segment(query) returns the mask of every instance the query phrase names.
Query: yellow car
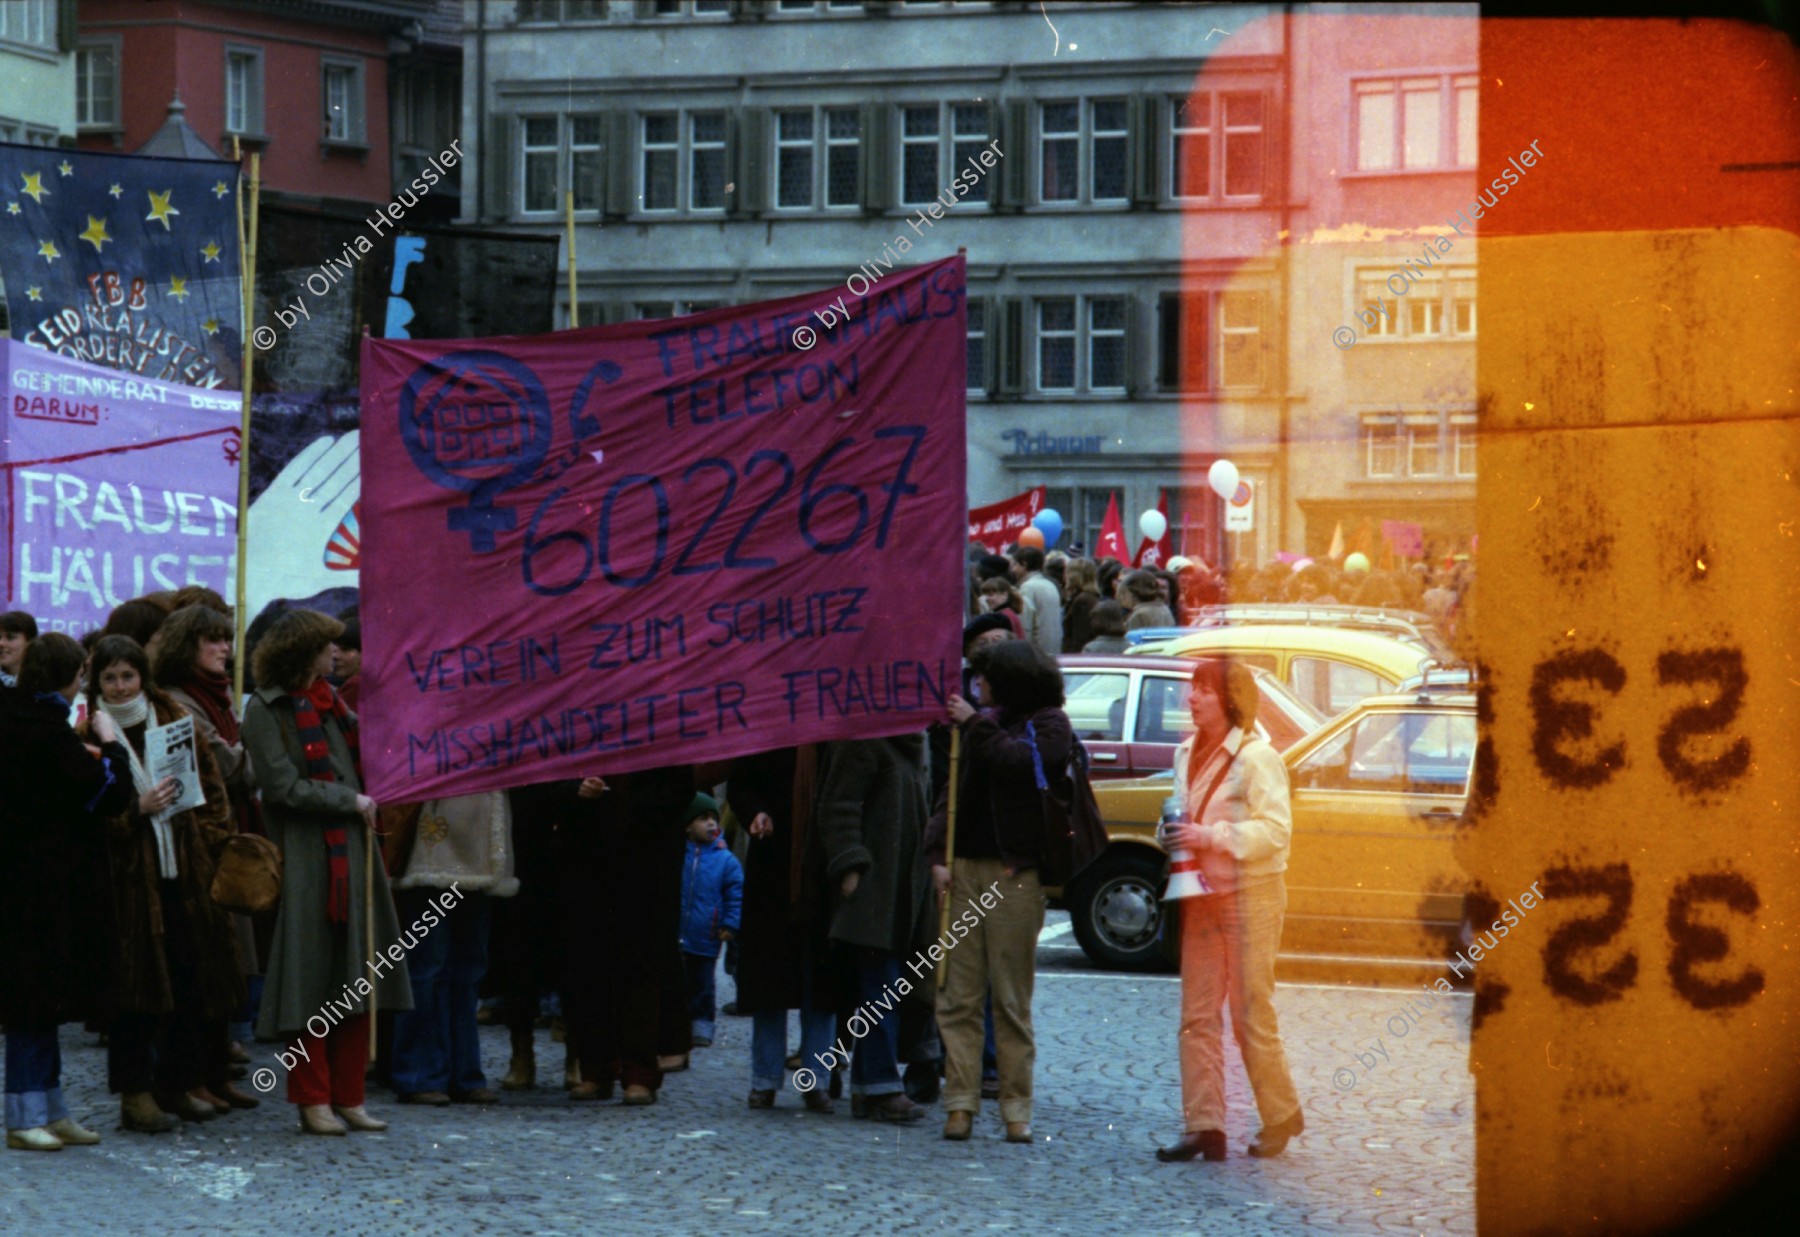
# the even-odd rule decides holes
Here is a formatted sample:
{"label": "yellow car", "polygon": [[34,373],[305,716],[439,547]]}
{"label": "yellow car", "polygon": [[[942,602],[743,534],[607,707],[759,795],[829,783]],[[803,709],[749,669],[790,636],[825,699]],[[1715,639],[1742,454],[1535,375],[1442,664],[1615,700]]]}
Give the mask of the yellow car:
{"label": "yellow car", "polygon": [[[1403,979],[1428,969],[1433,978],[1454,948],[1468,880],[1452,855],[1451,842],[1469,795],[1477,734],[1474,695],[1421,693],[1371,696],[1282,753],[1290,775],[1294,827],[1287,875],[1288,908],[1283,943],[1283,956],[1366,960],[1351,971],[1385,973]],[[1079,878],[1066,898],[1076,937],[1091,959],[1110,968],[1143,970],[1169,965],[1175,958],[1173,939],[1164,940],[1164,856],[1154,837],[1162,805],[1172,790],[1172,774],[1094,783],[1110,846]]]}
{"label": "yellow car", "polygon": [[1125,654],[1192,657],[1227,656],[1273,673],[1299,697],[1325,717],[1335,716],[1369,695],[1393,691],[1400,682],[1415,677],[1440,659],[1431,651],[1393,636],[1343,627],[1269,623],[1200,628],[1180,638],[1132,647]]}

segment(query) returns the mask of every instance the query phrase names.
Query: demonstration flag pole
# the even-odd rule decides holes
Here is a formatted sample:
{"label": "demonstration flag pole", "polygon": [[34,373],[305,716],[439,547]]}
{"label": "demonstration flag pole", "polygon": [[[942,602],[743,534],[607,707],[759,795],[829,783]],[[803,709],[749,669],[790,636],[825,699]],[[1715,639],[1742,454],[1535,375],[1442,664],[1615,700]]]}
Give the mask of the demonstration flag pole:
{"label": "demonstration flag pole", "polygon": [[[241,374],[242,396],[239,458],[235,599],[235,649],[233,689],[234,707],[243,699],[246,660],[247,613],[247,537],[250,500],[250,463],[255,275],[260,183],[260,151],[250,152],[250,203],[246,245],[246,224],[243,183],[240,176],[237,198],[237,222],[243,294],[242,334],[243,340]],[[234,136],[234,155],[238,154],[238,142]]]}
{"label": "demonstration flag pole", "polygon": [[573,195],[572,191],[565,191],[565,215],[569,300],[569,327],[574,328],[580,326],[577,300],[577,265],[575,247],[576,242],[575,231]]}
{"label": "demonstration flag pole", "polygon": [[[375,830],[373,822],[365,821],[365,924],[367,965],[371,971],[375,971],[375,916],[374,865],[376,861]],[[369,1062],[377,1061],[379,1027],[377,1020],[379,971],[376,971],[377,981],[372,984],[368,1000],[369,1036]]]}
{"label": "demonstration flag pole", "polygon": [[[948,792],[945,867],[954,875],[954,852],[958,804],[960,788],[958,779],[960,756],[960,725],[952,728],[948,772]],[[947,886],[942,898],[940,917],[940,939],[949,933],[951,906],[950,888]],[[939,963],[937,974],[938,987],[942,989],[946,981],[948,954]]]}
{"label": "demonstration flag pole", "polygon": [[[954,877],[956,826],[960,794],[959,771],[961,726],[952,726],[947,783],[948,789],[945,866]],[[950,890],[948,885],[942,897],[940,916],[940,939],[949,933],[951,902]],[[947,953],[937,968],[937,985],[941,990],[947,981]],[[966,260],[966,247],[958,246],[957,256]]]}

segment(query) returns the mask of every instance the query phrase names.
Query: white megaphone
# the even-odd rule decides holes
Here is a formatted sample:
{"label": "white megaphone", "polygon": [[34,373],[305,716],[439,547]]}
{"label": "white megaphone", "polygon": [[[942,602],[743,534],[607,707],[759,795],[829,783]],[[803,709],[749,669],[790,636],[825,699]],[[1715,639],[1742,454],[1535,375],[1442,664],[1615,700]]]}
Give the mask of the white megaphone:
{"label": "white megaphone", "polygon": [[1170,860],[1170,872],[1163,900],[1176,900],[1213,894],[1214,890],[1207,881],[1201,869],[1198,857],[1185,850],[1167,847],[1166,839],[1168,827],[1181,821],[1181,805],[1174,795],[1164,801],[1161,823],[1158,828],[1158,839],[1168,849]]}

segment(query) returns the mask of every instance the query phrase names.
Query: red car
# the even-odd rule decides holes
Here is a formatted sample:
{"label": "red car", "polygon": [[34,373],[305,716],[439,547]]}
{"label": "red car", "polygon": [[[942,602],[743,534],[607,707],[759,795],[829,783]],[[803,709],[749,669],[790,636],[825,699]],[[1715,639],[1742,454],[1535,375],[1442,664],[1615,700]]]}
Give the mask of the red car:
{"label": "red car", "polygon": [[[1171,768],[1176,746],[1194,729],[1186,701],[1195,665],[1192,658],[1147,655],[1065,654],[1058,659],[1065,679],[1066,711],[1092,757],[1092,776],[1098,779],[1142,776]],[[1253,667],[1261,696],[1257,727],[1278,751],[1284,751],[1326,720],[1269,671]]]}

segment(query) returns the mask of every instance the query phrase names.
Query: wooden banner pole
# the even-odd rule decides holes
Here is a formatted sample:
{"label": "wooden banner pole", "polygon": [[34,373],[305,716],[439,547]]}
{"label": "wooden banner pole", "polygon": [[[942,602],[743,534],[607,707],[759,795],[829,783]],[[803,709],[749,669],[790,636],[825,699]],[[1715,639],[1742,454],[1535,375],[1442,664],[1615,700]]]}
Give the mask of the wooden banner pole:
{"label": "wooden banner pole", "polygon": [[247,569],[248,520],[250,503],[252,403],[255,315],[254,298],[260,186],[260,151],[250,153],[250,198],[247,226],[242,178],[238,185],[237,206],[243,300],[242,329],[243,343],[241,373],[242,395],[240,432],[236,555],[233,705],[238,708],[243,698],[247,656],[245,646],[248,622]]}
{"label": "wooden banner pole", "polygon": [[[960,793],[959,774],[961,729],[959,725],[952,729],[948,771],[948,791],[945,866],[954,877],[956,825]],[[948,934],[951,914],[951,893],[948,885],[943,894],[940,915],[940,939]],[[944,987],[947,977],[948,953],[937,968],[937,983],[940,990]]]}

